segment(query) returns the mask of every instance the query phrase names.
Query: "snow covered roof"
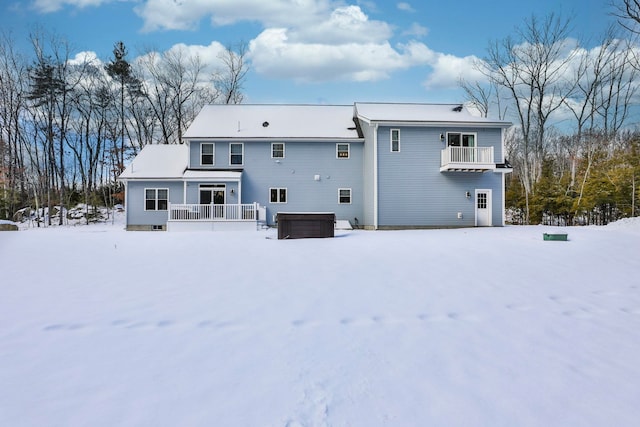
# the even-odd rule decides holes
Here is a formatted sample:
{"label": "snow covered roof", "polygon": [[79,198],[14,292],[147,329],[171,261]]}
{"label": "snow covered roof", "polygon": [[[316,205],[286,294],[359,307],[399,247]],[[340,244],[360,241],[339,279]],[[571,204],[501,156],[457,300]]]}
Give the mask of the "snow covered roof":
{"label": "snow covered roof", "polygon": [[435,104],[401,103],[361,103],[359,102],[355,104],[355,110],[357,117],[369,122],[389,122],[412,123],[428,124],[429,123],[438,124],[442,123],[451,124],[471,124],[479,126],[492,126],[509,127],[511,123],[472,115],[469,110],[461,104]]}
{"label": "snow covered roof", "polygon": [[158,178],[175,179],[182,178],[183,174],[188,166],[188,146],[182,144],[177,145],[153,144],[144,146],[143,148],[125,170],[118,178],[122,180],[135,179],[153,179]]}
{"label": "snow covered roof", "polygon": [[220,105],[206,105],[198,115],[184,134],[184,139],[211,138],[238,138],[257,139],[261,138],[276,139],[302,139],[306,140],[323,139],[360,139],[353,120],[353,105],[288,105],[270,104],[258,105],[254,104]]}

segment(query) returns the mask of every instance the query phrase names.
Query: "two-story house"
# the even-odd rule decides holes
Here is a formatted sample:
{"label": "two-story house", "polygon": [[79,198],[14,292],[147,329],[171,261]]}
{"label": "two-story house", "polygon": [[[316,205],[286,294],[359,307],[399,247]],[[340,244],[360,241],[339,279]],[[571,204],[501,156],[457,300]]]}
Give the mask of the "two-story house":
{"label": "two-story house", "polygon": [[184,135],[184,145],[146,145],[119,178],[125,183],[127,229],[212,230],[252,228],[259,222],[274,226],[278,212],[331,212],[355,226],[372,229],[486,226],[504,226],[504,175],[511,171],[504,157],[504,131],[511,123],[473,116],[461,105],[357,103],[349,106],[303,105],[211,105],[204,107]]}

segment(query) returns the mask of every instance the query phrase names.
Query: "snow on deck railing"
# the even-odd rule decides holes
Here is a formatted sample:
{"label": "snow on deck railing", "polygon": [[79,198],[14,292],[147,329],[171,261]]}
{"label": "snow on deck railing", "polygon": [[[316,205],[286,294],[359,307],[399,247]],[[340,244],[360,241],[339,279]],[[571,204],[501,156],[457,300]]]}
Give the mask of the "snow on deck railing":
{"label": "snow on deck railing", "polygon": [[179,204],[169,203],[169,221],[257,221],[257,211],[258,207],[257,203],[249,204]]}

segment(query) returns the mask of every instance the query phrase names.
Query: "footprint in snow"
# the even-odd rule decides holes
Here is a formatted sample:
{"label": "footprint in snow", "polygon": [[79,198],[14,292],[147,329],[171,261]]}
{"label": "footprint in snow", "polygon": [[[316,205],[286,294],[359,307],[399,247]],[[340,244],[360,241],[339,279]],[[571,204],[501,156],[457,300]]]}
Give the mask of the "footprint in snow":
{"label": "footprint in snow", "polygon": [[84,328],[84,325],[80,324],[53,324],[51,325],[46,326],[42,329],[45,331],[59,331],[64,330],[69,331],[78,330]]}

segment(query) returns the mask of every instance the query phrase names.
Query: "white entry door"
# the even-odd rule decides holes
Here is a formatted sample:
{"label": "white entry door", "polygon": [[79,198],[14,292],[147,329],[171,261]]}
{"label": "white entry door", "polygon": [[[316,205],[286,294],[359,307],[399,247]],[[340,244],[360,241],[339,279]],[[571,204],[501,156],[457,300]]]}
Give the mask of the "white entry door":
{"label": "white entry door", "polygon": [[475,194],[476,206],[476,226],[492,226],[492,215],[491,206],[492,190],[476,190]]}

